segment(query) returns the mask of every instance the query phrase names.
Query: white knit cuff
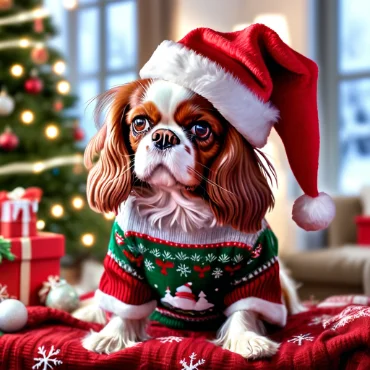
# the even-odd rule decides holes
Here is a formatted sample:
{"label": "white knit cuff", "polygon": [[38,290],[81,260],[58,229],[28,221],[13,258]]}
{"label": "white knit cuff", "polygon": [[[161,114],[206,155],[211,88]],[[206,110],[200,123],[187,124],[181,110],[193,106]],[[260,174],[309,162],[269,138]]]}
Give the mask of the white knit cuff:
{"label": "white knit cuff", "polygon": [[138,320],[146,318],[153,312],[157,304],[155,300],[139,305],[133,305],[122,302],[116,298],[101,291],[102,290],[97,290],[95,294],[95,299],[100,308],[109,312],[111,312],[120,317],[124,319]]}

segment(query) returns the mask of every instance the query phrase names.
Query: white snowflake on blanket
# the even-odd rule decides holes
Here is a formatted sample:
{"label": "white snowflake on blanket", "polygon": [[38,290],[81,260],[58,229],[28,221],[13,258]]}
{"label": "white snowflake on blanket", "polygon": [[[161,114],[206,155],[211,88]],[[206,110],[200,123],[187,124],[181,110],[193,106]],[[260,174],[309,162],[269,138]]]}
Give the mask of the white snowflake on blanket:
{"label": "white snowflake on blanket", "polygon": [[184,276],[187,277],[191,272],[191,271],[188,266],[184,264],[180,264],[176,270],[178,272],[180,272],[180,276]]}
{"label": "white snowflake on blanket", "polygon": [[185,358],[179,362],[183,366],[181,370],[198,370],[200,365],[203,365],[206,361],[203,359],[198,360],[196,363],[192,363],[196,360],[197,355],[194,352],[189,356],[190,362],[189,364],[187,363]]}
{"label": "white snowflake on blanket", "polygon": [[340,314],[334,316],[323,322],[323,327],[326,328],[330,326],[333,331],[340,327],[343,327],[357,319],[364,317],[370,317],[370,307],[358,306],[349,306],[343,310]]}
{"label": "white snowflake on blanket", "polygon": [[223,271],[219,268],[217,268],[213,270],[212,274],[216,279],[220,278],[223,274]]}
{"label": "white snowflake on blanket", "polygon": [[151,261],[146,259],[144,263],[146,268],[148,271],[152,271],[155,267]]}
{"label": "white snowflake on blanket", "polygon": [[288,342],[293,343],[294,343],[300,346],[302,345],[304,341],[313,341],[314,337],[312,337],[310,333],[306,333],[308,334],[301,334],[293,337],[292,339],[288,340]]}
{"label": "white snowflake on blanket", "polygon": [[[36,363],[32,368],[33,369],[48,370],[46,369],[53,369],[55,368],[51,365],[58,366],[64,363],[62,361],[57,359],[56,357],[60,352],[59,348],[55,350],[54,346],[52,346],[48,354],[47,354],[45,349],[44,346],[42,346],[38,348],[38,354],[42,355],[42,357],[36,358],[33,360],[37,362]],[[40,367],[43,366],[42,368]]]}
{"label": "white snowflake on blanket", "polygon": [[171,343],[175,342],[177,343],[181,342],[184,338],[183,337],[169,336],[167,337],[160,337],[155,339],[158,340],[162,343]]}
{"label": "white snowflake on blanket", "polygon": [[308,326],[312,326],[322,324],[327,320],[331,318],[333,316],[324,314],[319,316],[313,317],[308,325]]}
{"label": "white snowflake on blanket", "polygon": [[158,258],[158,256],[159,258],[161,254],[159,250],[159,249],[156,248],[150,251],[150,253],[154,255],[154,256]]}

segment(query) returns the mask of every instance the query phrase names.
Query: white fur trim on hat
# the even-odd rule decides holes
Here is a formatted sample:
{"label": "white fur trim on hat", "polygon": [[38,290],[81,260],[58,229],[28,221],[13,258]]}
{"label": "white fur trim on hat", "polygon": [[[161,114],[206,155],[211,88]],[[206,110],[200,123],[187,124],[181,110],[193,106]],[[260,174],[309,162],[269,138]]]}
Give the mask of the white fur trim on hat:
{"label": "white fur trim on hat", "polygon": [[266,144],[271,128],[277,120],[279,115],[278,110],[268,102],[264,102],[236,78],[213,61],[176,42],[170,41],[163,41],[157,48],[149,60],[140,71],[140,78],[150,78],[167,80],[187,88],[209,100],[220,113],[253,145],[260,148]]}
{"label": "white fur trim on hat", "polygon": [[335,207],[334,203],[332,199],[328,194],[321,192],[318,196],[314,198],[307,195],[303,195],[298,198],[295,202],[293,206],[292,217],[295,222],[302,228],[307,231],[315,231],[327,228],[333,219],[335,215]]}

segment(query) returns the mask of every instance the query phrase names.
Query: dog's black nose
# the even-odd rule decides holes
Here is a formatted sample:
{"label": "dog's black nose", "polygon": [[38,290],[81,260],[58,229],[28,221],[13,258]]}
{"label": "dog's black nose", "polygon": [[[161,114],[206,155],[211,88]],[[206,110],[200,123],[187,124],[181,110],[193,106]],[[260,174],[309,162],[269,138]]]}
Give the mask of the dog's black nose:
{"label": "dog's black nose", "polygon": [[155,147],[161,150],[164,150],[180,144],[180,140],[176,134],[172,131],[167,129],[157,129],[152,135],[152,140],[154,143]]}

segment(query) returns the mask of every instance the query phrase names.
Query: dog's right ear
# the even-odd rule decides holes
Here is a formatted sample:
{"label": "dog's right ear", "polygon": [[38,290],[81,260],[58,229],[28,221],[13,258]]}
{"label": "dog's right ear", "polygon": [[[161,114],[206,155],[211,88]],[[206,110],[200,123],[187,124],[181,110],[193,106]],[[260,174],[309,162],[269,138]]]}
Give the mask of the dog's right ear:
{"label": "dog's right ear", "polygon": [[[96,110],[98,115],[104,110],[108,110],[106,121],[95,136],[91,140],[85,149],[84,158],[85,166],[90,170],[87,181],[87,198],[90,206],[94,211],[107,213],[112,212],[117,213],[119,205],[127,199],[131,191],[132,184],[131,161],[128,139],[128,129],[124,121],[126,112],[132,95],[140,85],[139,80],[110,90],[102,96],[98,102]],[[95,164],[93,162],[95,156],[99,155],[99,158]]]}

